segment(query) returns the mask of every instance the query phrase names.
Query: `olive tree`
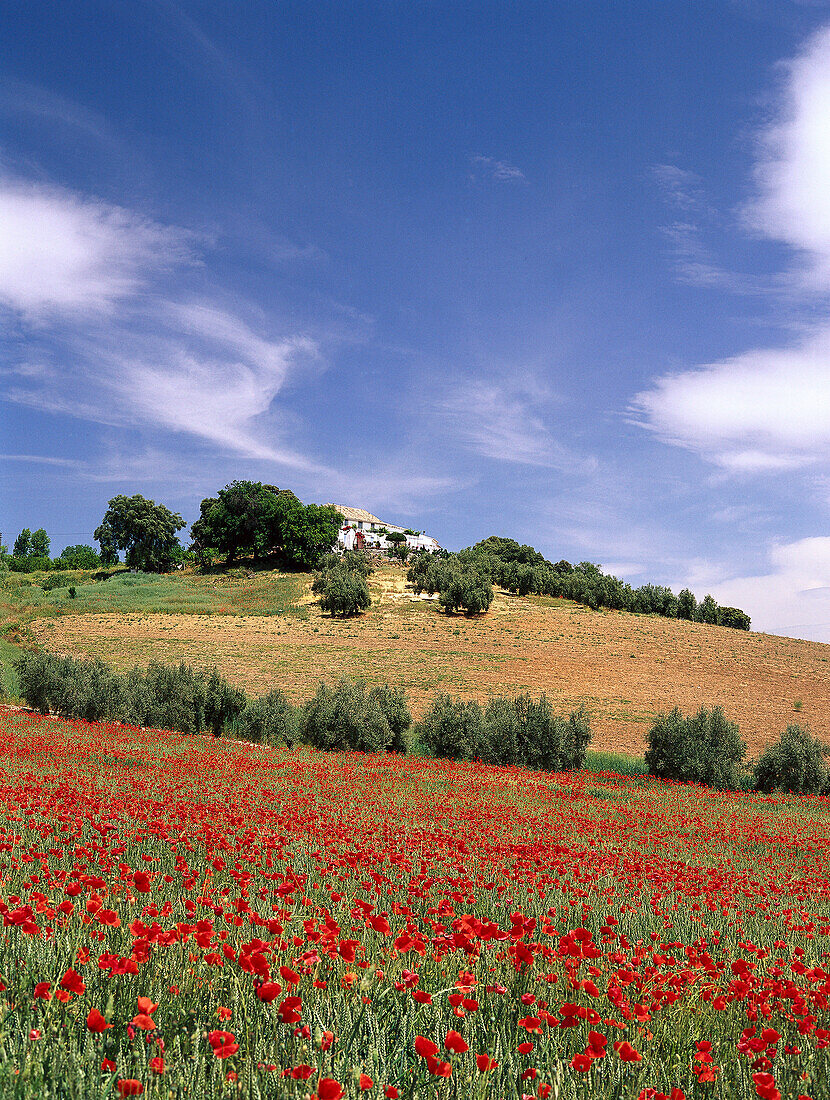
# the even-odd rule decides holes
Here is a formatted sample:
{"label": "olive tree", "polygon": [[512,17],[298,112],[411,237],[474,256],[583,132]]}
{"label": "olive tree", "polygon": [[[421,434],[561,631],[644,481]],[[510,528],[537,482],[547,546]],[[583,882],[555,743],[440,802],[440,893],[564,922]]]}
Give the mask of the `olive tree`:
{"label": "olive tree", "polygon": [[181,549],[176,533],[186,526],[181,516],[170,511],[164,506],[139,495],[129,497],[118,495],[110,500],[102,522],[93,534],[100,546],[102,563],[113,564],[117,559],[117,551],[125,551],[127,565],[148,572],[166,572],[172,567],[176,551]]}

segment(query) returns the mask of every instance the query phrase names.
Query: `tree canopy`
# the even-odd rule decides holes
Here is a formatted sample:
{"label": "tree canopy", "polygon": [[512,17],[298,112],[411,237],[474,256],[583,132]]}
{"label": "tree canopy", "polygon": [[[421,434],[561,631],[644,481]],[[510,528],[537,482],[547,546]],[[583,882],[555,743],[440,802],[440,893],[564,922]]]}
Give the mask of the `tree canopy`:
{"label": "tree canopy", "polygon": [[139,495],[129,497],[118,495],[110,500],[102,522],[93,534],[101,549],[101,559],[104,564],[111,564],[117,561],[117,551],[125,551],[127,565],[148,572],[164,572],[171,568],[181,548],[176,535],[186,525],[181,516],[154,502]]}
{"label": "tree canopy", "polygon": [[42,558],[48,558],[50,551],[51,541],[45,529],[41,528],[33,532],[31,538],[31,552],[32,556]]}
{"label": "tree canopy", "polygon": [[65,546],[55,564],[67,569],[91,569],[96,568],[102,563],[99,554],[90,546],[81,544]]}
{"label": "tree canopy", "polygon": [[220,490],[217,496],[203,500],[200,507],[200,517],[191,528],[194,549],[203,554],[212,550],[225,555],[227,563],[231,565],[238,556],[251,556],[255,559],[273,554],[279,555],[288,566],[305,569],[313,568],[324,554],[335,544],[341,521],[340,514],[331,506],[305,505],[290,491],[253,481],[234,481]]}
{"label": "tree canopy", "polygon": [[[604,573],[600,566],[585,560],[575,566],[563,559],[554,564],[548,561],[534,548],[500,536],[491,536],[456,554],[416,555],[407,575],[417,591],[446,593],[447,599],[466,588],[474,603],[478,586],[471,584],[462,586],[457,578],[465,572],[477,574],[486,584],[494,583],[506,590],[521,595],[536,594],[571,599],[594,609],[601,607],[689,620],[746,630],[750,630],[750,617],[740,609],[719,606],[710,594],[699,603],[689,589],[684,589],[678,597],[665,585],[645,584],[635,589],[612,575]],[[450,594],[450,577],[454,579]],[[442,595],[442,605],[447,606]]]}
{"label": "tree canopy", "polygon": [[29,556],[31,552],[31,545],[32,535],[30,529],[24,528],[19,534],[15,540],[12,553],[15,558],[24,558]]}

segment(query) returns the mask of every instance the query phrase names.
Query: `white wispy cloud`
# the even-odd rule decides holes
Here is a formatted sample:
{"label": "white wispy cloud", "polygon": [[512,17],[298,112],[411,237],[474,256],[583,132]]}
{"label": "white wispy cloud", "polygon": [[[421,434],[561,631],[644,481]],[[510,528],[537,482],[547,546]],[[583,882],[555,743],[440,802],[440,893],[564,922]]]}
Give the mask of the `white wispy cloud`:
{"label": "white wispy cloud", "polygon": [[690,285],[739,293],[767,293],[771,288],[770,281],[731,271],[717,262],[707,242],[707,234],[723,230],[723,219],[706,197],[702,182],[695,174],[674,164],[657,164],[652,171],[672,218],[660,227],[664,237],[668,243],[676,274],[679,280]]}
{"label": "white wispy cloud", "polygon": [[754,173],[758,193],[743,211],[747,225],[770,238],[785,242],[798,251],[799,273],[826,291],[830,282],[830,205],[827,200],[830,177],[830,132],[827,121],[830,110],[830,27],[826,27],[811,38],[799,55],[781,66],[784,78],[777,118],[759,135],[759,154]]}
{"label": "white wispy cloud", "polygon": [[124,144],[112,130],[104,117],[97,112],[35,83],[5,79],[0,92],[0,112],[12,115],[24,115],[30,119],[41,120],[73,132],[73,136],[81,135],[122,155],[126,152]]}
{"label": "white wispy cloud", "polygon": [[69,468],[77,468],[83,465],[81,461],[65,458],[32,454],[0,454],[0,461],[9,462],[18,462],[26,464],[38,464]]}
{"label": "white wispy cloud", "polygon": [[45,323],[57,315],[72,316],[109,313],[117,303],[134,296],[162,272],[192,259],[193,234],[175,227],[164,226],[128,210],[62,189],[5,177],[0,179],[0,303],[30,322]]}
{"label": "white wispy cloud", "polygon": [[507,182],[526,182],[525,173],[518,167],[507,161],[483,155],[475,155],[470,158],[470,162],[474,170],[481,174],[498,181]]}
{"label": "white wispy cloud", "polygon": [[752,613],[752,629],[821,641],[830,637],[830,537],[813,537],[772,545],[769,550],[769,570],[765,573],[748,576],[731,576],[702,562],[688,579],[695,591],[710,591],[722,605],[743,607]]}
{"label": "white wispy cloud", "polygon": [[653,388],[635,396],[633,409],[642,416],[644,424],[667,442],[691,448],[727,470],[740,472],[788,470],[803,467],[830,455],[830,330],[821,332],[797,348],[777,350],[757,349],[725,361],[658,379]]}
{"label": "white wispy cloud", "polygon": [[556,404],[555,397],[531,378],[505,380],[471,378],[454,384],[436,403],[436,410],[450,427],[451,437],[484,457],[506,462],[583,472],[593,469],[596,464],[593,459],[580,456],[553,435],[551,406]]}
{"label": "white wispy cloud", "polygon": [[[413,511],[418,502],[459,487],[458,478],[429,473],[423,463],[392,456],[367,468],[330,467],[293,442],[308,435],[304,426],[281,399],[286,386],[307,370],[319,371],[323,364],[319,342],[307,333],[282,331],[249,303],[216,290],[193,290],[192,270],[203,264],[197,283],[210,287],[208,241],[176,226],[167,226],[134,212],[62,188],[0,176],[0,317],[14,335],[0,378],[6,400],[58,415],[77,417],[116,429],[141,429],[153,440],[133,453],[117,443],[97,460],[87,462],[33,455],[6,456],[9,461],[39,463],[89,480],[196,481],[233,459],[237,476],[262,476],[262,462],[290,469],[293,484],[313,500],[324,490],[360,500],[370,498],[396,511]],[[189,436],[199,459],[180,448],[166,449],[157,442],[170,432]]]}
{"label": "white wispy cloud", "polygon": [[[728,472],[740,474],[794,470],[830,458],[830,320],[814,321],[796,344],[786,347],[752,349],[741,354],[657,379],[651,388],[634,396],[631,408],[638,421],[668,443],[690,448]],[[777,279],[777,290],[792,299],[799,293],[810,296],[813,306],[818,298],[825,316],[830,300],[830,130],[830,27],[810,38],[801,54],[782,67],[783,79],[776,119],[759,134],[754,196],[741,213],[748,230],[788,245],[793,251],[793,265]],[[741,290],[693,255],[698,236],[681,234],[678,239],[689,246],[682,260],[691,275],[699,267],[698,283]],[[678,171],[663,172],[663,182],[680,208],[690,209],[700,202],[694,182]]]}
{"label": "white wispy cloud", "polygon": [[[170,295],[164,279],[197,263],[197,238],[185,229],[160,224],[139,214],[65,189],[3,177],[0,181],[0,305],[30,337],[28,353],[6,371],[8,399],[32,407],[115,425],[146,425],[190,434],[232,452],[298,468],[325,469],[281,440],[277,398],[297,361],[319,354],[315,342],[303,334],[268,337],[244,316],[252,311],[243,302],[237,312],[217,305],[206,295],[182,300]],[[74,364],[72,370],[54,365],[61,358]],[[38,342],[51,345],[48,354],[38,347]]]}

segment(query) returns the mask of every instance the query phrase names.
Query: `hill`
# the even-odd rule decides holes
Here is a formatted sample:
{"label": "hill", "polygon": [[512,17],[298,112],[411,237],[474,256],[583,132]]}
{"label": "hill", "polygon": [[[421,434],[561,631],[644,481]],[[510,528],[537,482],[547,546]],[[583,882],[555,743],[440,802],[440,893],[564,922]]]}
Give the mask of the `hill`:
{"label": "hill", "polygon": [[404,686],[417,716],[437,690],[483,700],[493,693],[545,692],[564,711],[584,702],[590,711],[596,748],[640,754],[653,716],[678,704],[684,712],[719,703],[738,724],[753,756],[792,720],[807,722],[815,734],[830,740],[830,645],[658,617],[590,609],[566,600],[498,593],[489,614],[480,618],[448,617],[439,611],[433,598],[414,596],[401,568],[389,564],[370,579],[374,606],[357,620],[336,621],[322,614],[310,593],[310,576],[238,569],[229,573],[156,576],[122,574],[105,581],[77,587],[77,599],[67,599],[66,589],[47,592],[30,587],[4,593],[3,614],[18,632],[57,652],[99,657],[121,668],[155,659],[188,661],[201,668],[216,664],[229,679],[255,693],[279,686],[296,702],[311,695],[320,679],[331,681],[344,674]]}

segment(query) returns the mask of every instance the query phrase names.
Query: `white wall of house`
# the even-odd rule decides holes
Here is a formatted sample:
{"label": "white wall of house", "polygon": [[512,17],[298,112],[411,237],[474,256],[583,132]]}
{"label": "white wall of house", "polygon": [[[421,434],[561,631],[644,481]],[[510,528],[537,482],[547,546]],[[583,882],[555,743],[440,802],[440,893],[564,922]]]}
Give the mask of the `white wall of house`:
{"label": "white wall of house", "polygon": [[[366,538],[367,547],[388,550],[394,546],[382,535],[378,534],[375,525],[367,525],[362,528],[358,525],[348,524],[342,527],[338,534],[337,548],[346,551],[356,549],[358,531],[362,531]],[[422,549],[432,552],[442,549],[433,537],[421,534],[417,536],[406,535],[406,543],[413,551]],[[392,525],[383,525],[387,531],[398,531],[403,533],[403,529]]]}

